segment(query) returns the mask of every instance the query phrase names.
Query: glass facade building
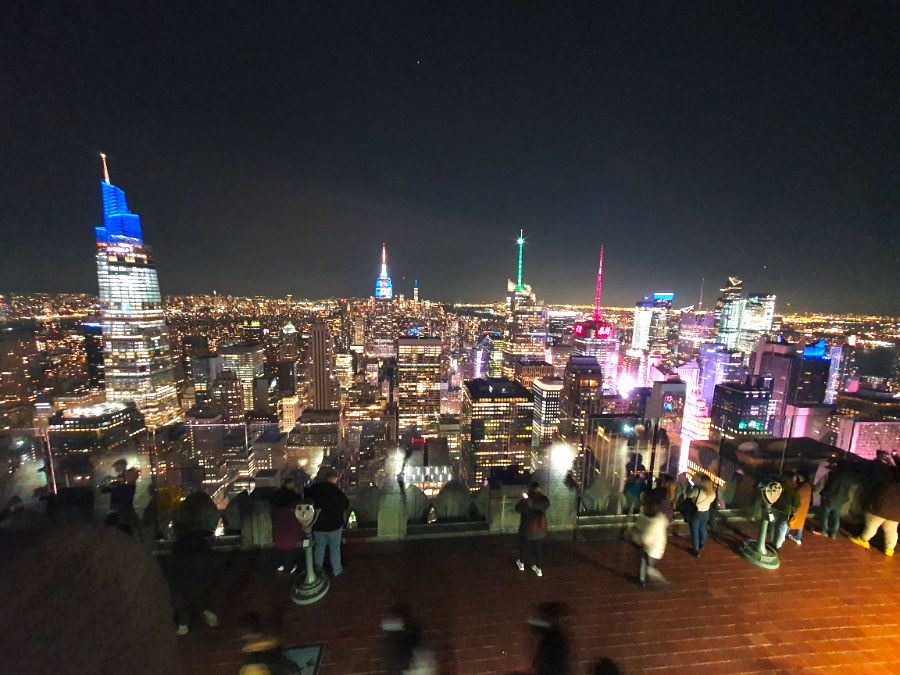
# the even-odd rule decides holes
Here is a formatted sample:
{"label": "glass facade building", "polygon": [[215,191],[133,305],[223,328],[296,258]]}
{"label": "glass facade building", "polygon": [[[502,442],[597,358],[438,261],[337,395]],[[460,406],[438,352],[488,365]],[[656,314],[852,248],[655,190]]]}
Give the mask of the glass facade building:
{"label": "glass facade building", "polygon": [[181,416],[175,383],[174,371],[157,274],[149,253],[143,245],[139,215],[128,210],[124,192],[106,179],[101,182],[103,209],[103,224],[95,228],[97,247],[96,260],[98,273],[106,396],[108,401],[132,401],[143,414],[149,427],[163,425],[177,420]]}

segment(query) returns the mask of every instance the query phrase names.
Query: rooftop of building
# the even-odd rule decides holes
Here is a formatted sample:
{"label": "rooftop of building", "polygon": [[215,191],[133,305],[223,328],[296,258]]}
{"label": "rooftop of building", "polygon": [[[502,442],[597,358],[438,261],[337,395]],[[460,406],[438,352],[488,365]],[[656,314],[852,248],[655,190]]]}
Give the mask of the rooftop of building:
{"label": "rooftop of building", "polygon": [[807,535],[801,547],[787,541],[779,570],[765,570],[748,563],[734,552],[744,536],[729,528],[714,533],[699,560],[689,555],[686,537],[673,537],[659,568],[670,584],[645,591],[632,582],[637,562],[637,550],[622,541],[582,542],[556,540],[547,542],[543,577],[516,570],[514,542],[509,536],[474,536],[381,543],[349,539],[344,542],[345,571],[319,603],[301,607],[290,602],[288,580],[275,575],[268,554],[220,553],[222,600],[218,630],[199,625],[178,641],[185,673],[236,673],[243,662],[241,634],[244,617],[254,611],[284,647],[322,645],[319,673],[384,673],[382,620],[396,603],[407,603],[421,626],[425,644],[435,652],[442,673],[486,673],[523,671],[530,667],[535,637],[525,624],[541,601],[563,602],[567,608],[566,624],[576,673],[589,672],[601,659],[610,659],[623,673],[713,673],[818,671],[896,673],[900,667],[900,628],[893,599],[900,591],[899,562],[874,549],[865,552],[843,539],[833,540]]}
{"label": "rooftop of building", "polygon": [[472,399],[491,398],[522,398],[529,397],[530,393],[518,382],[510,380],[506,378],[495,378],[487,377],[464,381],[464,385]]}

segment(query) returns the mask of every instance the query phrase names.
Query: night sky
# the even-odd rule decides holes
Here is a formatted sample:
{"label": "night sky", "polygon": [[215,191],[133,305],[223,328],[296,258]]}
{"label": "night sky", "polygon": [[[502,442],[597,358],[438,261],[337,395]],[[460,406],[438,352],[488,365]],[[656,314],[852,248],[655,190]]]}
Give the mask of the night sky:
{"label": "night sky", "polygon": [[101,219],[98,151],[108,153],[112,181],[126,191],[130,208],[141,215],[145,240],[154,250],[163,294],[211,292],[317,298],[371,295],[385,240],[396,293],[409,294],[415,277],[426,299],[500,300],[515,269],[515,239],[521,226],[527,235],[525,278],[547,302],[592,302],[600,244],[606,245],[605,303],[627,306],[653,290],[673,290],[680,307],[695,302],[704,276],[708,305],[731,273],[744,279],[746,291],[777,293],[780,309],[900,313],[900,3],[765,2],[539,3],[328,2],[191,3],[175,11],[158,2],[15,2],[5,6],[0,36],[0,291],[96,291],[93,226]]}

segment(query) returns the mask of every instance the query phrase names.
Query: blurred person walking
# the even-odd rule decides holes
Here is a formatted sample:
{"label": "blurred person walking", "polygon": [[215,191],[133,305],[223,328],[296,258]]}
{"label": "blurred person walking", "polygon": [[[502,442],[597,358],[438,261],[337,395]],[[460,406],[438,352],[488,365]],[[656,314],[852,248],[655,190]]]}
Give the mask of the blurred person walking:
{"label": "blurred person walking", "polygon": [[549,500],[542,492],[540,486],[537,482],[532,482],[515,507],[516,512],[520,514],[519,535],[519,556],[515,563],[520,571],[524,571],[530,550],[532,562],[531,569],[538,577],[542,576],[543,558],[543,541],[546,537],[547,529],[546,511],[549,507]]}
{"label": "blurred person walking", "polygon": [[338,486],[338,473],[330,469],[324,476],[324,480],[314,483],[306,488],[305,495],[306,499],[311,501],[319,513],[313,525],[314,551],[314,564],[317,571],[323,571],[326,547],[328,550],[332,576],[337,577],[343,572],[341,560],[341,540],[349,506],[349,500],[345,494]]}
{"label": "blurred person walking", "polygon": [[642,586],[646,587],[649,580],[665,583],[666,579],[656,568],[656,564],[664,555],[667,543],[667,537],[668,521],[659,500],[650,495],[644,501],[644,506],[635,523],[634,536],[634,542],[641,548],[641,554],[638,573],[638,583]]}

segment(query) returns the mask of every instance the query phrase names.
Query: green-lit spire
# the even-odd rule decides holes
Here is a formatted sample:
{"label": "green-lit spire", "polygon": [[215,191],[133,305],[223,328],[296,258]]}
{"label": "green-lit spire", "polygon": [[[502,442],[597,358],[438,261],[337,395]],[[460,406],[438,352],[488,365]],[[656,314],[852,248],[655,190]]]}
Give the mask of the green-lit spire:
{"label": "green-lit spire", "polygon": [[518,252],[518,265],[517,278],[516,291],[521,293],[522,289],[523,259],[523,249],[524,241],[523,230],[520,229],[520,234],[517,240],[519,249]]}

